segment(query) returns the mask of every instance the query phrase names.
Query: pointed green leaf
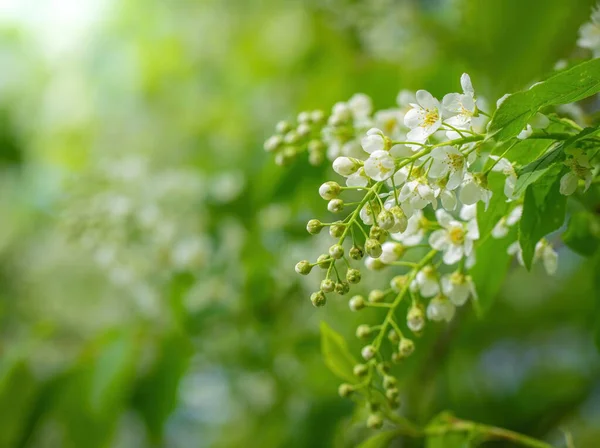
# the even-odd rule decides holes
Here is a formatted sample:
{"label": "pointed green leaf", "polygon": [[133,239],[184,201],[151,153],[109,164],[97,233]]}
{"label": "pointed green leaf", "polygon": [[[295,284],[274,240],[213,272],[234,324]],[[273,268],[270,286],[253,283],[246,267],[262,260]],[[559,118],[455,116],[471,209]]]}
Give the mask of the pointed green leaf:
{"label": "pointed green leaf", "polygon": [[488,138],[494,137],[499,142],[508,140],[518,135],[524,128],[537,111],[544,107],[569,103],[591,96],[600,91],[600,59],[594,59],[582,63],[556,74],[545,81],[535,84],[527,90],[515,93],[506,98],[494,114],[488,128]]}
{"label": "pointed green leaf", "polygon": [[354,382],[355,378],[353,371],[353,367],[357,362],[349,351],[346,343],[342,336],[330,328],[325,322],[321,322],[321,348],[324,361],[328,368],[337,376],[345,381]]}

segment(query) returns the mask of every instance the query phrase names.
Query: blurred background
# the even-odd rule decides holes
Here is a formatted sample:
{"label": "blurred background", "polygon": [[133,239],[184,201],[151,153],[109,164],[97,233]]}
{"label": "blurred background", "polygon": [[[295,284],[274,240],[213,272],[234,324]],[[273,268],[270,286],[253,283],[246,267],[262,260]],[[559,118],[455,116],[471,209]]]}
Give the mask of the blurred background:
{"label": "blurred background", "polygon": [[[577,30],[590,16],[592,0],[286,0],[0,0],[0,447],[350,447],[370,435],[352,402],[337,397],[338,380],[325,368],[320,355],[318,327],[322,319],[346,337],[355,351],[361,345],[353,336],[356,325],[379,316],[352,315],[341,299],[317,311],[307,298],[318,282],[317,275],[299,279],[293,270],[296,260],[316,257],[328,244],[326,239],[310,238],[304,229],[307,219],[327,215],[316,188],[330,175],[327,167],[313,168],[305,160],[282,170],[261,148],[279,118],[293,118],[300,110],[329,107],[359,91],[371,95],[377,108],[393,107],[398,90],[425,88],[438,95],[458,90],[460,73],[469,72],[478,93],[493,101],[550,73],[557,61],[576,55]],[[577,447],[595,447],[600,439],[600,364],[592,334],[600,285],[593,286],[599,272],[562,247],[559,275],[549,279],[539,266],[530,274],[515,264],[487,319],[480,320],[470,308],[451,325],[430,326],[414,357],[396,370],[404,391],[402,412],[422,424],[446,408],[463,418],[504,426],[564,445],[563,428],[572,432]],[[397,440],[397,446],[419,447],[423,441]]]}

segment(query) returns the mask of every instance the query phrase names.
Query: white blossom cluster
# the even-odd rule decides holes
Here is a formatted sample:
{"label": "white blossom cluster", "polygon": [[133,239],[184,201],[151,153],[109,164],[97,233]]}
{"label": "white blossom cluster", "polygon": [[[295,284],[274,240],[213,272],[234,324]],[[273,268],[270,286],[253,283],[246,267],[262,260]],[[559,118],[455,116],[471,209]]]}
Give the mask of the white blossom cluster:
{"label": "white blossom cluster", "polygon": [[582,48],[591,49],[594,58],[600,57],[600,6],[593,9],[590,21],[581,26],[579,33],[579,38],[577,41],[577,45]]}

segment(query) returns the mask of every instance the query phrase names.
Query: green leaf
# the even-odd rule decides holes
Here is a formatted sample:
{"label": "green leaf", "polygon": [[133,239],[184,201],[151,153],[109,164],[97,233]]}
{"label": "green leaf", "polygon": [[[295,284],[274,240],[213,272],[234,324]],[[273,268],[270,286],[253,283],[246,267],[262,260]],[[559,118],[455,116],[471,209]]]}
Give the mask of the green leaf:
{"label": "green leaf", "polygon": [[520,196],[528,186],[536,181],[552,166],[563,160],[565,156],[565,150],[574,145],[582,139],[592,137],[600,131],[600,128],[586,128],[579,133],[560,143],[536,160],[523,167],[518,173],[518,177],[515,188],[515,195]]}
{"label": "green leaf", "polygon": [[[448,432],[435,435],[429,435],[426,439],[425,448],[470,448],[471,446],[472,434],[466,431],[460,432],[452,432]],[[452,416],[449,412],[442,412],[431,420],[426,429],[432,429],[438,427],[447,425]]]}
{"label": "green leaf", "polygon": [[389,445],[391,441],[398,437],[401,433],[396,430],[386,431],[380,432],[374,435],[360,444],[357,448],[385,448]]}
{"label": "green leaf", "polygon": [[583,256],[590,257],[597,251],[600,246],[600,219],[588,211],[580,211],[571,216],[567,229],[562,236],[562,239],[569,248]]}
{"label": "green leaf", "polygon": [[0,375],[0,447],[16,446],[19,437],[27,423],[27,417],[33,406],[38,387],[35,378],[26,363],[22,360],[17,360],[6,367]]}
{"label": "green leaf", "polygon": [[516,230],[512,228],[508,235],[501,239],[497,239],[489,237],[481,242],[476,248],[476,265],[469,271],[472,278],[475,283],[478,296],[478,300],[473,303],[480,316],[486,313],[491,307],[501,288],[510,266],[512,256],[507,253],[508,246],[516,238]]}
{"label": "green leaf", "polygon": [[342,336],[330,328],[325,322],[321,322],[321,346],[323,358],[326,365],[335,375],[344,380],[350,382],[354,382],[356,378],[353,373],[353,367],[358,363],[349,351],[346,343]]}
{"label": "green leaf", "polygon": [[491,172],[488,176],[488,187],[493,193],[487,211],[484,203],[480,201],[477,206],[477,219],[480,235],[484,238],[488,235],[501,218],[507,214],[508,208],[507,198],[504,193],[505,176],[501,173],[495,172]]}
{"label": "green leaf", "polygon": [[537,111],[544,107],[569,103],[591,96],[600,91],[600,59],[593,59],[577,65],[567,70],[560,72],[544,81],[534,85],[527,90],[515,93],[506,98],[494,114],[488,128],[488,138],[494,137],[497,141],[502,142],[517,136],[524,128]]}
{"label": "green leaf", "polygon": [[519,241],[521,246],[524,263],[527,269],[531,269],[535,246],[540,239],[560,227],[564,223],[566,203],[566,197],[560,193],[560,180],[564,166],[553,166],[536,182],[528,187],[525,194],[523,213],[519,227]]}

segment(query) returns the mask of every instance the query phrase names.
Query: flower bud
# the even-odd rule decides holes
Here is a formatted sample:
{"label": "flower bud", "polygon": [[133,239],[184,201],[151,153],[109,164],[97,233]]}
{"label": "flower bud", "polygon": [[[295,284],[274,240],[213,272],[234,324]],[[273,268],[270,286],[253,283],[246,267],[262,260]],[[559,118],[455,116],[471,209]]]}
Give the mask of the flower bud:
{"label": "flower bud", "polygon": [[292,126],[288,121],[284,121],[282,120],[276,124],[276,132],[280,134],[285,134],[289,132],[292,128]]}
{"label": "flower bud", "polygon": [[400,341],[400,337],[396,330],[392,329],[388,332],[388,338],[390,341],[391,342],[396,344]]}
{"label": "flower bud", "polygon": [[324,154],[326,149],[326,148],[325,144],[321,141],[316,139],[315,140],[311,140],[308,144],[308,149],[309,153],[319,153]]}
{"label": "flower bud", "polygon": [[340,238],[343,234],[346,228],[344,224],[340,222],[333,224],[330,227],[329,232],[332,237],[336,238]]}
{"label": "flower bud", "polygon": [[366,240],[365,244],[365,248],[366,252],[370,257],[374,258],[378,258],[381,256],[382,252],[382,247],[380,243],[376,239],[370,238]]}
{"label": "flower bud", "polygon": [[308,221],[307,226],[306,228],[309,234],[314,235],[319,234],[323,227],[323,225],[319,220],[315,219],[312,219]]}
{"label": "flower bud", "polygon": [[323,123],[325,119],[325,115],[323,111],[320,110],[316,110],[311,112],[310,117],[312,122],[316,124],[321,124]]}
{"label": "flower bud", "polygon": [[305,123],[300,123],[297,128],[296,131],[299,137],[303,138],[307,136],[311,133],[311,127],[309,124]]}
{"label": "flower bud", "polygon": [[401,233],[406,231],[408,223],[408,220],[403,210],[399,206],[395,206],[390,209],[390,211],[394,217],[395,222],[392,228],[388,230],[392,233]]}
{"label": "flower bud", "polygon": [[370,292],[368,298],[369,302],[378,303],[383,301],[385,297],[385,293],[381,290],[375,289]]}
{"label": "flower bud", "polygon": [[340,295],[345,295],[350,291],[350,287],[348,283],[344,281],[335,284],[335,292]]}
{"label": "flower bud", "polygon": [[399,389],[398,391],[397,387],[388,387],[386,391],[386,398],[391,401],[393,400],[395,401],[399,395]]}
{"label": "flower bud", "polygon": [[397,275],[399,276],[395,276],[390,282],[390,285],[393,290],[398,293],[402,291],[407,285],[408,281],[407,277],[404,275]]}
{"label": "flower bud", "polygon": [[300,123],[309,123],[311,120],[311,116],[310,112],[304,111],[303,111],[299,113],[297,117],[297,121]]}
{"label": "flower bud", "polygon": [[401,355],[397,352],[393,352],[391,356],[391,358],[392,362],[396,364],[400,363],[403,359]]}
{"label": "flower bud", "polygon": [[341,259],[344,255],[344,251],[343,247],[339,244],[334,244],[336,245],[332,245],[329,249],[329,253],[332,258],[337,259]]}
{"label": "flower bud", "polygon": [[363,297],[359,295],[352,297],[349,302],[349,306],[352,311],[358,311],[364,308],[365,306],[365,302]]}
{"label": "flower bud", "polygon": [[359,270],[350,268],[352,269],[347,270],[346,277],[347,281],[351,284],[358,284],[361,280],[361,274]]}
{"label": "flower bud", "polygon": [[327,207],[330,212],[335,213],[339,213],[343,210],[344,206],[344,202],[343,200],[338,198],[339,199],[334,199],[330,200]]}
{"label": "flower bud", "polygon": [[364,252],[361,248],[357,246],[354,246],[350,249],[349,254],[350,258],[354,260],[361,260],[364,256]]}
{"label": "flower bud", "polygon": [[346,398],[350,396],[354,390],[353,386],[349,384],[345,383],[344,383],[340,385],[338,389],[338,393],[342,398]]}
{"label": "flower bud", "polygon": [[327,278],[322,280],[320,286],[321,290],[326,293],[330,293],[334,291],[335,289],[335,282],[332,280]]}
{"label": "flower bud", "polygon": [[385,375],[384,376],[389,373],[391,369],[391,365],[387,362],[384,361],[377,364],[377,369],[381,375]]}
{"label": "flower bud", "polygon": [[282,146],[283,142],[283,141],[282,137],[278,135],[275,135],[270,137],[266,140],[264,144],[264,148],[266,152],[273,152],[280,148]]}
{"label": "flower bud", "polygon": [[386,210],[383,210],[378,214],[377,221],[380,227],[386,230],[390,229],[394,226],[395,222],[394,215],[393,217],[392,213]]}
{"label": "flower bud", "polygon": [[292,130],[285,134],[285,135],[283,139],[285,143],[291,145],[295,145],[300,140],[300,136],[298,132],[294,130]]}
{"label": "flower bud", "polygon": [[365,265],[369,270],[374,271],[378,271],[384,269],[386,266],[381,260],[377,258],[368,257],[365,261]]}
{"label": "flower bud", "polygon": [[425,316],[422,308],[417,305],[413,305],[409,310],[407,316],[407,325],[409,329],[413,332],[418,332],[422,331],[425,325]]}
{"label": "flower bud", "polygon": [[334,160],[333,164],[333,168],[335,172],[345,177],[349,176],[356,172],[359,168],[360,164],[353,159],[347,157],[338,157]]}
{"label": "flower bud", "polygon": [[361,354],[364,359],[368,361],[374,357],[376,353],[376,348],[372,345],[368,345],[364,347],[363,347],[361,351]]}
{"label": "flower bud", "polygon": [[321,254],[317,259],[317,265],[322,269],[328,269],[333,260],[331,258],[328,254]]}
{"label": "flower bud", "polygon": [[319,194],[323,199],[328,200],[334,199],[338,197],[341,191],[341,187],[338,183],[333,181],[329,181],[322,184],[319,189]]}
{"label": "flower bud", "polygon": [[389,234],[386,230],[378,226],[372,226],[370,230],[369,235],[371,239],[374,239],[381,243],[385,242]]}
{"label": "flower bud", "polygon": [[370,429],[379,429],[381,428],[383,424],[383,419],[380,413],[376,413],[369,415],[369,416],[367,420],[367,427]]}
{"label": "flower bud", "polygon": [[397,379],[394,377],[389,375],[385,375],[383,381],[383,385],[385,389],[389,389],[395,387],[397,384]]}
{"label": "flower bud", "polygon": [[399,344],[399,352],[402,357],[407,357],[411,355],[414,351],[415,348],[414,343],[412,340],[406,338],[402,338]]}
{"label": "flower bud", "polygon": [[325,305],[326,303],[326,298],[325,294],[321,291],[320,291],[313,293],[310,298],[310,299],[312,303],[315,307],[321,307]]}
{"label": "flower bud", "polygon": [[358,364],[354,366],[353,371],[354,375],[358,377],[360,377],[365,376],[368,372],[368,366],[364,364]]}
{"label": "flower bud", "polygon": [[324,161],[326,156],[322,153],[318,152],[310,152],[308,158],[309,163],[313,166],[317,166],[321,165]]}
{"label": "flower bud", "polygon": [[356,330],[356,334],[357,338],[361,339],[365,339],[369,337],[371,335],[372,331],[371,327],[370,326],[365,324],[362,324],[358,326]]}
{"label": "flower bud", "polygon": [[312,268],[312,266],[310,262],[306,260],[301,260],[303,261],[298,262],[295,267],[295,271],[299,274],[303,275],[307,275],[311,272]]}
{"label": "flower bud", "polygon": [[382,244],[382,254],[380,258],[384,263],[388,264],[392,264],[403,256],[405,252],[405,247],[401,243],[390,241],[388,241]]}

